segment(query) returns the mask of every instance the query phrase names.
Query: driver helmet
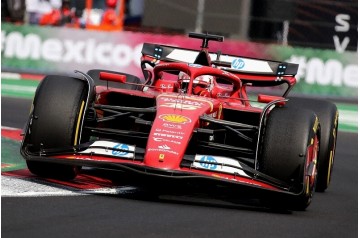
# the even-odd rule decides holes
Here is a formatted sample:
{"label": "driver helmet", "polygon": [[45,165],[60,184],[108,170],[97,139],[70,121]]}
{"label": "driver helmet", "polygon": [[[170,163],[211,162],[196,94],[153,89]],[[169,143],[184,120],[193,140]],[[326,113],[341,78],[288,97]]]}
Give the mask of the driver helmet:
{"label": "driver helmet", "polygon": [[195,78],[193,83],[193,87],[198,86],[202,87],[203,89],[207,89],[211,90],[211,88],[213,85],[213,84],[215,77],[211,75],[202,75]]}
{"label": "driver helmet", "polygon": [[207,75],[201,75],[194,79],[192,90],[192,92],[194,95],[198,95],[202,96],[209,95],[209,94],[212,89],[214,85],[215,76]]}
{"label": "driver helmet", "polygon": [[[205,90],[210,91],[212,88],[215,77],[210,75],[202,75],[195,78],[192,85],[194,90],[197,89],[196,91],[201,91]],[[180,72],[179,75],[180,89],[181,87],[182,92],[186,92],[187,89],[190,81],[190,76],[187,74],[183,72]],[[193,92],[196,94],[197,94],[197,92]]]}

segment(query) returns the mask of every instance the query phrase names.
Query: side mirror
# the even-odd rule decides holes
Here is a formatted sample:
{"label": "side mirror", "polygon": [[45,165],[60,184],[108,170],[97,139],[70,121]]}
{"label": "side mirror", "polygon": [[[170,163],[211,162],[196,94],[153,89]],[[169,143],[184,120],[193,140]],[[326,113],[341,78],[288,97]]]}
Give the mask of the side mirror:
{"label": "side mirror", "polygon": [[125,75],[112,73],[106,72],[100,72],[99,74],[99,78],[102,80],[111,81],[113,82],[126,83],[126,77]]}

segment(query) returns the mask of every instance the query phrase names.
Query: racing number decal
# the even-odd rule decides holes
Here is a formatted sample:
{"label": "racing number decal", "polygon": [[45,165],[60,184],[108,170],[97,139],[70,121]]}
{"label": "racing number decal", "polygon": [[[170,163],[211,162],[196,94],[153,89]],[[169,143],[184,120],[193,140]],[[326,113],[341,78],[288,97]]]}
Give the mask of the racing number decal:
{"label": "racing number decal", "polygon": [[[214,108],[213,102],[211,102],[211,101],[199,98],[189,98],[187,97],[183,99],[178,99],[178,96],[170,95],[159,95],[158,98],[163,98],[164,101],[173,102],[177,104],[185,105],[191,105],[195,107],[201,108],[202,106],[201,102],[202,103],[206,103],[209,104],[210,108],[210,112],[213,112]],[[187,110],[191,110],[193,109],[189,109]],[[178,105],[177,108],[179,107]]]}
{"label": "racing number decal", "polygon": [[165,103],[160,106],[163,107],[167,107],[176,109],[189,110],[196,110],[200,108],[200,106],[191,105],[179,103],[175,103],[169,102],[167,103]]}

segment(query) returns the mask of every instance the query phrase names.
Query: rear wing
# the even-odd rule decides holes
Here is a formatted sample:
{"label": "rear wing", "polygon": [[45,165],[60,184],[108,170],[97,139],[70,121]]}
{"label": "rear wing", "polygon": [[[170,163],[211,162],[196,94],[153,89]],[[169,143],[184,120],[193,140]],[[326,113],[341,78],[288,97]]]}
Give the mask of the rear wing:
{"label": "rear wing", "polygon": [[[243,57],[232,55],[226,55],[219,53],[209,53],[211,63],[218,66],[223,70],[235,73],[251,74],[275,76],[295,76],[298,70],[298,64],[283,62]],[[201,51],[187,49],[169,46],[147,43],[143,43],[142,55],[149,57],[156,61],[171,62],[175,62],[194,63],[196,59]]]}

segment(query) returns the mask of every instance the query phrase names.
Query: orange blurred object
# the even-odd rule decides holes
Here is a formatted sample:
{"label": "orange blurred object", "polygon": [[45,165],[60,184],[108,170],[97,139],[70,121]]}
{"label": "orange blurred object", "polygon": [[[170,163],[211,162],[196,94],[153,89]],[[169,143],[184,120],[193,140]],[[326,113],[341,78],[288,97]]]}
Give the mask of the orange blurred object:
{"label": "orange blurred object", "polygon": [[[106,3],[108,8],[103,13],[101,21],[99,25],[92,24],[90,20],[89,21],[90,15],[89,13],[87,16],[85,28],[85,29],[94,30],[115,31],[119,31],[123,30],[123,23],[125,7],[125,0],[106,0]],[[92,4],[93,0],[86,0],[86,11],[90,12],[92,8]]]}
{"label": "orange blurred object", "polygon": [[107,7],[112,8],[116,8],[117,2],[117,0],[106,0]]}
{"label": "orange blurred object", "polygon": [[60,25],[61,20],[62,16],[60,10],[54,9],[49,13],[45,14],[41,17],[39,21],[39,25],[51,25],[55,26],[56,25]]}

